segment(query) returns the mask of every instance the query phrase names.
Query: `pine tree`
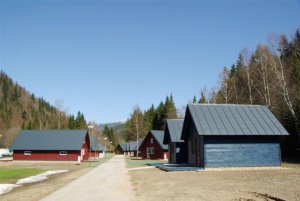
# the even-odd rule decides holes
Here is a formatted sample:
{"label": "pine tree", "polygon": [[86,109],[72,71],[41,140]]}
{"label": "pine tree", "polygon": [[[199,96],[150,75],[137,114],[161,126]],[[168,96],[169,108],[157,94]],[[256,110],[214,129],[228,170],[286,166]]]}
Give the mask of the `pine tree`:
{"label": "pine tree", "polygon": [[205,95],[203,91],[201,93],[201,97],[199,101],[199,103],[203,104],[207,103],[207,100]]}
{"label": "pine tree", "polygon": [[197,99],[195,95],[194,96],[192,102],[193,103],[197,103]]}

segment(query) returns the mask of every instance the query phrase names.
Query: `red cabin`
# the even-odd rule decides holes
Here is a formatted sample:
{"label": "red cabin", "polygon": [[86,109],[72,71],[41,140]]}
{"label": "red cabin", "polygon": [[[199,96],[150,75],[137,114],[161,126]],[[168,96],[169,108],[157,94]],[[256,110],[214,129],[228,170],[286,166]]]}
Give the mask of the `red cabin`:
{"label": "red cabin", "polygon": [[146,135],[139,149],[141,153],[141,157],[145,159],[162,159],[167,160],[168,158],[168,145],[164,145],[163,143],[164,135],[164,131],[152,130]]}
{"label": "red cabin", "polygon": [[13,150],[13,160],[32,160],[55,161],[78,161],[87,160],[89,156],[89,151],[90,141],[89,136],[87,130],[24,130],[26,131],[21,131],[14,141],[10,149]]}

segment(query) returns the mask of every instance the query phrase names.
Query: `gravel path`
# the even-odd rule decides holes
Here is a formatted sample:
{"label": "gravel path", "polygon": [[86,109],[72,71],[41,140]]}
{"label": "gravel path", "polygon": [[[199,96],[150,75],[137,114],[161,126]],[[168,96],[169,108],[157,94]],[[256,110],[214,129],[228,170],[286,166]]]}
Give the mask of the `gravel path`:
{"label": "gravel path", "polygon": [[126,166],[124,156],[117,155],[102,165],[97,167],[91,171],[74,181],[59,190],[56,191],[41,200],[42,201],[64,200],[65,201],[86,201],[84,200],[93,201],[100,200],[104,201],[115,200],[130,201],[134,200],[134,194]]}

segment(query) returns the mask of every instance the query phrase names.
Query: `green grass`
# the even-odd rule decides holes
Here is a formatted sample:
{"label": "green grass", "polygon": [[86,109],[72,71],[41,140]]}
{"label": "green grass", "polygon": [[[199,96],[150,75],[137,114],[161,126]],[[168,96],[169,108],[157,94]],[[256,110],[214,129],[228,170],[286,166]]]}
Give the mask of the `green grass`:
{"label": "green grass", "polygon": [[12,184],[16,183],[17,180],[31,176],[39,174],[43,172],[45,172],[46,171],[41,169],[35,168],[0,168],[0,184]]}

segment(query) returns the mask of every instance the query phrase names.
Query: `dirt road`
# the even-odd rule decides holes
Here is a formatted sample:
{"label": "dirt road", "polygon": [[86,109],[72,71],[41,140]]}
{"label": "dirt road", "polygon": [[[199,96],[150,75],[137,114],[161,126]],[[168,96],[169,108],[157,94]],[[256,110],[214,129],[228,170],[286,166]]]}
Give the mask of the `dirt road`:
{"label": "dirt road", "polygon": [[72,182],[59,190],[56,191],[41,200],[42,201],[64,200],[65,201],[81,201],[90,200],[88,201],[101,200],[106,201],[115,200],[130,201],[134,200],[134,194],[128,173],[125,163],[124,156],[117,155],[102,165],[97,167],[83,176]]}

